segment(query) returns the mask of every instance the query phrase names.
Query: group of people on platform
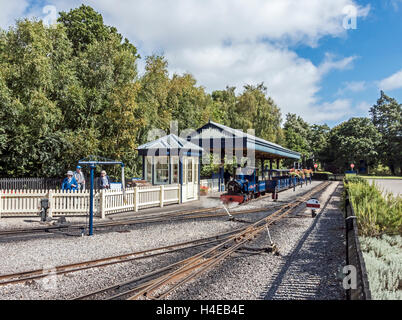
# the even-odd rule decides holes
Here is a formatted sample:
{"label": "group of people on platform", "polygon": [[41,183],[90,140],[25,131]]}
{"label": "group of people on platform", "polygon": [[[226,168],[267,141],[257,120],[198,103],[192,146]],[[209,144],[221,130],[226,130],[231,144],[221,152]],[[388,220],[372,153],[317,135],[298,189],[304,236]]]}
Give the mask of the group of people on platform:
{"label": "group of people on platform", "polygon": [[[66,173],[67,177],[63,180],[62,187],[61,185],[62,190],[74,191],[78,190],[81,191],[85,190],[86,186],[85,176],[84,175],[82,171],[82,167],[78,165],[75,172],[71,171],[71,170]],[[110,179],[105,170],[101,170],[101,175],[99,179],[98,187],[101,189],[109,189],[110,187]]]}

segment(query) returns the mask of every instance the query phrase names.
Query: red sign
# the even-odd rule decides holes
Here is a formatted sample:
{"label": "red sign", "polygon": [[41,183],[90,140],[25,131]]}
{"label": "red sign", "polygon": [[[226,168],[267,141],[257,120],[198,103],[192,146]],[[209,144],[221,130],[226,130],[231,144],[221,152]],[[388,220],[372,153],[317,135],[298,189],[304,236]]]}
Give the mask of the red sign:
{"label": "red sign", "polygon": [[314,168],[317,168],[318,166],[318,164],[314,164]]}
{"label": "red sign", "polygon": [[352,169],[352,171],[355,166],[353,163],[350,165]]}

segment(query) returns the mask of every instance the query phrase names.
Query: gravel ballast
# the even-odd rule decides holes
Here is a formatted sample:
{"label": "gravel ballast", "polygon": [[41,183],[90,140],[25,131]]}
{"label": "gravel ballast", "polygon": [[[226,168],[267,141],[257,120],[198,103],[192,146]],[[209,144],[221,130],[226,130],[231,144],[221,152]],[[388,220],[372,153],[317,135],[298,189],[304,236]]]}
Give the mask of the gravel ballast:
{"label": "gravel ballast", "polygon": [[[230,221],[226,218],[214,218],[197,220],[179,221],[138,225],[127,228],[127,232],[113,232],[96,234],[92,237],[79,237],[73,236],[0,243],[0,274],[5,274],[34,269],[53,268],[60,265],[127,253],[210,236],[215,234],[244,226],[244,223]],[[291,253],[304,234],[315,221],[316,228],[330,224],[334,228],[339,228],[336,215],[332,217],[325,212],[317,221],[309,218],[287,218],[272,227],[271,234],[280,249],[281,257],[264,254],[253,255],[237,253],[215,269],[197,279],[194,283],[171,295],[171,299],[232,299],[293,298],[282,290],[281,284],[291,280],[290,275],[301,270],[287,267],[275,292],[269,292],[270,283],[275,284],[275,274],[280,274],[287,256],[297,260],[300,254],[304,255],[302,259],[313,260],[335,249],[331,247],[331,243],[342,241],[342,230],[336,230],[328,236],[324,244],[316,245],[322,248],[316,251],[316,256],[309,256],[306,248],[319,239],[304,242],[301,250],[292,256]],[[88,270],[57,276],[51,274],[45,278],[12,285],[0,286],[0,299],[70,299],[81,295],[140,275],[184,258],[198,251],[189,251]],[[299,188],[294,192],[290,190],[280,193],[279,202],[288,201],[306,192],[320,182],[313,182],[313,184]],[[260,207],[273,209],[273,201],[267,197],[230,210],[242,210]],[[235,216],[241,219],[253,221],[266,215],[266,212]],[[267,240],[265,235],[258,238],[253,246],[267,246]],[[330,275],[320,278],[321,284],[326,288],[324,280],[333,283],[332,271],[335,267],[331,267]],[[324,193],[327,197],[338,184],[334,182]],[[339,259],[334,257],[333,266],[340,264]],[[337,252],[333,252],[333,256],[344,256]],[[331,299],[331,292],[324,292]],[[339,294],[332,298],[342,298]],[[323,219],[328,216],[328,223]],[[313,295],[304,298],[314,298]]]}

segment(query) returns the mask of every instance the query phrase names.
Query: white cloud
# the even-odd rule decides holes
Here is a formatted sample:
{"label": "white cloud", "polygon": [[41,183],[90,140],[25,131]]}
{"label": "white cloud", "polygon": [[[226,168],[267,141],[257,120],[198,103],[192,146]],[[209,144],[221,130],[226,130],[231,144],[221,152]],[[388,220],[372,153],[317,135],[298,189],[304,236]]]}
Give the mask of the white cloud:
{"label": "white cloud", "polygon": [[332,102],[325,102],[320,105],[311,108],[311,114],[309,118],[308,118],[310,122],[317,123],[323,123],[327,121],[333,121],[340,120],[352,114],[352,104],[351,100],[347,99],[338,99]]}
{"label": "white cloud", "polygon": [[86,2],[106,13],[106,20],[119,24],[119,29],[129,34],[139,41],[143,42],[145,47],[152,50],[156,47],[161,47],[165,49],[173,47],[201,47],[212,44],[220,44],[226,40],[238,42],[262,39],[267,39],[271,41],[302,42],[314,44],[322,37],[327,35],[338,36],[346,33],[342,24],[344,16],[343,8],[349,5],[355,5],[358,10],[359,17],[367,16],[369,7],[360,7],[352,0],[248,0],[202,0],[176,0],[118,1],[98,0]]}
{"label": "white cloud", "polygon": [[402,0],[389,0],[389,4],[392,6],[395,11],[398,11],[399,10],[399,6],[402,4]]}
{"label": "white cloud", "polygon": [[337,95],[342,95],[348,92],[352,92],[354,93],[363,91],[367,89],[367,83],[364,81],[354,81],[350,82],[347,82],[343,83],[343,87],[338,90]]}
{"label": "white cloud", "polygon": [[[191,72],[200,83],[210,91],[224,88],[228,85],[240,88],[247,83],[254,84],[264,81],[270,93],[284,113],[295,112],[310,121],[320,118],[330,120],[338,116],[330,111],[348,103],[344,100],[337,101],[320,105],[318,95],[322,78],[332,70],[343,70],[351,67],[356,56],[338,58],[328,53],[320,65],[314,65],[310,60],[299,57],[291,48],[299,44],[318,46],[320,38],[327,36],[337,37],[346,35],[347,31],[343,28],[344,8],[350,5],[357,6],[358,19],[367,16],[371,6],[362,7],[357,5],[355,0],[219,0],[147,0],[125,1],[92,0],[83,2],[92,6],[103,15],[106,24],[116,26],[119,31],[139,47],[142,56],[158,52],[168,57],[170,72]],[[58,11],[80,6],[81,1],[47,1],[55,5]],[[320,106],[329,112],[320,112]]]}
{"label": "white cloud", "polygon": [[378,85],[380,90],[393,90],[402,88],[402,70],[400,70],[392,75],[380,81]]}
{"label": "white cloud", "polygon": [[0,26],[1,28],[6,29],[11,25],[14,23],[15,19],[19,18],[23,15],[25,10],[28,6],[28,1],[26,0],[15,0],[11,1],[7,0],[0,0]]}
{"label": "white cloud", "polygon": [[330,53],[326,53],[324,62],[320,65],[320,71],[323,76],[333,70],[344,70],[350,68],[353,62],[357,57],[355,56],[348,57],[338,60],[336,60],[334,55]]}

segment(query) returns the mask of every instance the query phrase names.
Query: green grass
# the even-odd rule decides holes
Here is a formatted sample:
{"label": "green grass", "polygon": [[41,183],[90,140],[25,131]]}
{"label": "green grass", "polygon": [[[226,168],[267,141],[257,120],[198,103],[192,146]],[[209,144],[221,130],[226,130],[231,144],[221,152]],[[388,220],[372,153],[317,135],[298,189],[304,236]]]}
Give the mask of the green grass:
{"label": "green grass", "polygon": [[400,176],[374,176],[358,175],[361,177],[367,179],[397,179],[402,180],[402,177]]}
{"label": "green grass", "polygon": [[389,236],[385,235],[380,238],[364,237],[360,237],[361,247],[366,266],[370,289],[373,299],[378,300],[402,300],[402,236]]}
{"label": "green grass", "polygon": [[317,171],[312,173],[315,173],[320,174],[324,174],[333,175],[333,173],[325,171]]}
{"label": "green grass", "polygon": [[393,235],[397,234],[402,235],[402,197],[397,197],[390,193],[383,194],[376,186],[374,183],[369,184],[367,180],[361,177],[346,177],[345,184],[344,199],[346,196],[346,192],[348,192],[350,201],[357,217],[357,221],[360,235],[364,236],[377,237],[384,234]]}
{"label": "green grass", "polygon": [[360,177],[366,179],[398,179],[402,180],[402,177],[400,176],[377,176],[365,175],[359,174],[361,175],[351,174],[346,174],[345,176],[346,178],[353,177]]}

